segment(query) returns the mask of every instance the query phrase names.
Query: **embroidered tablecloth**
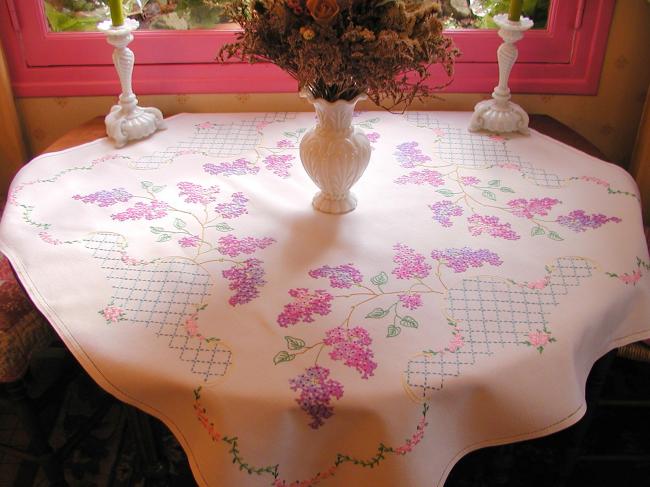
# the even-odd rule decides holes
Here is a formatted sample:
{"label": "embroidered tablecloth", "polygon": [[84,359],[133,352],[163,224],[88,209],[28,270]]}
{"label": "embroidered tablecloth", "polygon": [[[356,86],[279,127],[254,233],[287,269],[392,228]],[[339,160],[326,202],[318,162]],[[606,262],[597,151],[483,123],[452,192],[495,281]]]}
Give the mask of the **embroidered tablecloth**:
{"label": "embroidered tablecloth", "polygon": [[301,167],[297,148],[302,134],[316,122],[312,113],[201,114],[170,117],[167,130],[118,150],[106,139],[35,159],[15,178],[0,228],[0,244],[35,302],[93,378],[117,397],[161,418],[172,430],[188,454],[197,481],[203,486],[440,486],[461,455],[481,447],[545,435],[573,424],[584,412],[584,383],[593,361],[614,347],[650,336],[650,264],[643,234],[638,191],[631,177],[620,168],[588,156],[533,131],[530,136],[469,134],[467,113],[414,112],[401,115],[361,111],[353,119],[367,134],[374,149],[368,169],[354,189],[360,203],[353,213],[336,216],[319,213],[309,205],[316,189]]}

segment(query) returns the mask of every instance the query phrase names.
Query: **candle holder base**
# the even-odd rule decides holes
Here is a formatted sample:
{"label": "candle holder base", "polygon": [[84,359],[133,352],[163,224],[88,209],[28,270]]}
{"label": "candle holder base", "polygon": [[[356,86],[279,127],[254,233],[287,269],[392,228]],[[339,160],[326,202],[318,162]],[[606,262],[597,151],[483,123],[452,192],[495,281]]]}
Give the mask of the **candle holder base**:
{"label": "candle holder base", "polygon": [[98,29],[106,34],[108,43],[114,46],[113,59],[120,81],[122,90],[118,104],[113,106],[105,119],[107,135],[114,141],[116,147],[121,148],[130,140],[136,140],[144,138],[165,127],[161,111],[156,108],[148,107],[139,107],[137,98],[132,90],[132,74],[135,61],[135,57],[133,53],[127,46],[133,39],[132,31],[138,29],[139,23],[132,19],[126,19],[123,25],[117,26],[112,25],[111,21],[106,21],[98,24]]}
{"label": "candle holder base", "polygon": [[111,109],[110,113],[105,117],[105,122],[107,134],[114,141],[116,148],[121,148],[130,140],[136,140],[144,138],[152,134],[158,130],[162,130],[166,128],[162,113],[159,109],[151,107],[141,107],[137,106],[131,111],[125,110],[122,105],[114,105]]}
{"label": "candle holder base", "polygon": [[483,130],[500,133],[518,132],[527,136],[530,132],[528,127],[529,121],[529,116],[520,106],[508,100],[505,104],[493,99],[479,102],[475,107],[470,123],[469,132],[477,132]]}

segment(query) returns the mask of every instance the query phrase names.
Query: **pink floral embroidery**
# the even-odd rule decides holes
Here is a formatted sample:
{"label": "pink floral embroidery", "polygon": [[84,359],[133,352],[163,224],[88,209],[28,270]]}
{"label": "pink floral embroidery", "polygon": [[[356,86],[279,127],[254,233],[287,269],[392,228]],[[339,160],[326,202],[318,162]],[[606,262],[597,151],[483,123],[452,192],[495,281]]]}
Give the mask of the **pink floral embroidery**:
{"label": "pink floral embroidery", "polygon": [[380,136],[381,135],[377,132],[369,132],[371,133],[367,133],[366,136],[370,142],[371,143],[375,143],[379,140]]}
{"label": "pink floral embroidery", "polygon": [[533,198],[529,200],[523,198],[511,200],[506,204],[512,209],[512,213],[517,216],[530,219],[536,215],[545,216],[551,211],[553,206],[561,202],[557,199],[545,197],[546,198]]}
{"label": "pink floral embroidery", "polygon": [[268,155],[264,160],[265,167],[276,175],[283,178],[289,178],[289,171],[293,166],[292,161],[296,158],[292,155]]}
{"label": "pink floral embroidery", "polygon": [[188,248],[197,247],[200,245],[201,241],[200,237],[195,235],[191,235],[193,236],[186,236],[179,239],[178,242],[181,246],[181,247]]}
{"label": "pink floral embroidery", "polygon": [[236,175],[257,174],[260,169],[251,162],[245,159],[241,158],[231,162],[224,162],[217,164],[208,163],[203,165],[203,169],[208,173],[214,175],[231,176]]}
{"label": "pink floral embroidery", "polygon": [[312,487],[316,485],[322,481],[334,476],[338,467],[335,465],[328,469],[323,472],[320,472],[310,479],[306,480],[297,480],[288,484],[285,480],[275,479],[271,485],[274,487]]}
{"label": "pink floral embroidery", "polygon": [[236,264],[229,269],[222,271],[223,277],[229,280],[229,289],[236,292],[229,299],[229,305],[234,306],[244,304],[249,302],[259,296],[259,287],[263,286],[267,282],[264,280],[265,272],[262,266],[262,261],[252,258],[245,261],[241,264]]}
{"label": "pink floral embroidery", "polygon": [[430,157],[422,153],[421,149],[419,149],[417,142],[406,142],[397,146],[397,151],[395,154],[401,166],[405,168],[412,168],[426,162],[431,161]]}
{"label": "pink floral embroidery", "polygon": [[262,132],[264,128],[271,124],[273,122],[267,121],[260,121],[256,123],[255,126],[258,132]]}
{"label": "pink floral embroidery", "polygon": [[535,347],[541,354],[543,351],[545,346],[550,343],[557,340],[551,336],[551,334],[544,330],[537,330],[533,332],[530,332],[528,336],[528,340],[523,343]]}
{"label": "pink floral embroidery", "polygon": [[461,177],[460,180],[461,184],[468,186],[472,186],[476,185],[480,183],[480,179],[476,177],[472,176],[467,176],[465,177]]}
{"label": "pink floral embroidery", "polygon": [[186,196],[185,201],[187,203],[196,203],[206,205],[217,200],[215,196],[219,191],[219,187],[215,186],[204,187],[198,184],[187,182],[180,182],[176,184],[180,191],[179,196],[181,197]]}
{"label": "pink floral embroidery", "polygon": [[488,138],[493,141],[496,142],[505,142],[507,139],[504,137],[500,135],[499,135],[491,134],[493,135],[488,135]]}
{"label": "pink floral embroidery", "polygon": [[635,285],[641,278],[642,274],[640,269],[638,269],[631,274],[625,273],[619,276],[618,277],[621,281],[627,285],[627,284],[631,284]]}
{"label": "pink floral embroidery", "polygon": [[145,219],[148,220],[158,219],[167,215],[168,207],[166,203],[156,200],[149,203],[137,202],[133,207],[129,208],[123,212],[111,215],[112,219],[120,221]]}
{"label": "pink floral embroidery", "polygon": [[328,353],[333,360],[342,360],[346,366],[354,368],[361,374],[363,379],[367,379],[374,374],[377,364],[373,361],[374,355],[371,349],[372,340],[367,330],[361,327],[356,327],[349,329],[340,326],[327,331],[323,343],[334,348]]}
{"label": "pink floral embroidery", "polygon": [[608,222],[618,223],[622,221],[621,218],[615,217],[608,217],[602,214],[592,214],[590,215],[586,214],[584,210],[574,210],[567,215],[559,216],[556,221],[560,224],[567,227],[575,232],[583,232],[589,229],[595,229],[603,225]]}
{"label": "pink floral embroidery", "polygon": [[145,261],[137,259],[134,258],[125,253],[122,253],[121,260],[124,264],[131,266],[141,265],[142,264],[146,263]]}
{"label": "pink floral embroidery", "polygon": [[52,235],[45,231],[42,231],[38,233],[39,236],[43,241],[52,245],[60,245],[64,243],[60,240],[55,238]]}
{"label": "pink floral embroidery", "polygon": [[408,183],[420,185],[427,184],[436,187],[445,184],[441,174],[437,171],[429,169],[425,169],[421,171],[413,171],[406,175],[401,176],[394,181],[398,184],[408,184]]}
{"label": "pink floral embroidery", "polygon": [[229,219],[236,218],[244,214],[248,213],[246,206],[249,200],[240,191],[231,195],[231,202],[217,204],[215,207],[215,211],[221,215],[225,219]]}
{"label": "pink floral embroidery", "polygon": [[550,282],[550,276],[547,276],[535,281],[528,282],[526,285],[529,289],[544,289]]}
{"label": "pink floral embroidery", "polygon": [[467,219],[469,224],[468,229],[472,236],[479,236],[484,232],[493,237],[498,238],[503,238],[509,240],[517,240],[521,238],[516,232],[511,229],[510,223],[500,223],[499,218],[495,216],[485,216],[474,214]]}
{"label": "pink floral embroidery", "polygon": [[398,447],[394,448],[393,452],[400,455],[404,455],[412,451],[414,447],[420,443],[424,436],[425,429],[428,425],[424,416],[419,422],[416,431],[411,438],[406,440],[404,444]]}
{"label": "pink floral embroidery", "polygon": [[184,323],[185,330],[189,336],[194,337],[200,335],[198,325],[198,313],[193,313],[192,315],[188,316]]}
{"label": "pink floral embroidery", "polygon": [[464,346],[464,339],[460,333],[456,333],[448,344],[447,349],[449,352],[454,353]]}
{"label": "pink floral embroidery", "polygon": [[437,137],[445,137],[446,135],[446,131],[443,129],[438,128],[434,129],[431,129],[431,132]]}
{"label": "pink floral embroidery", "polygon": [[276,147],[279,148],[293,148],[295,147],[293,142],[284,138],[276,143]]}
{"label": "pink floral embroidery", "polygon": [[235,257],[241,254],[252,254],[258,250],[262,250],[276,241],[273,238],[267,237],[262,238],[246,237],[239,239],[234,235],[229,234],[220,238],[219,237],[217,250],[224,255]]}
{"label": "pink floral embroidery", "polygon": [[297,288],[289,290],[289,295],[295,298],[294,302],[285,305],[282,313],[278,316],[277,321],[280,326],[285,327],[296,324],[301,321],[306,323],[314,321],[313,313],[324,316],[330,313],[333,296],[329,293],[323,290],[318,290],[311,292],[305,288]]}
{"label": "pink floral embroidery", "polygon": [[82,201],[84,203],[94,203],[101,207],[111,206],[120,202],[127,202],[134,196],[122,188],[116,188],[109,191],[107,190],[103,190],[84,196],[78,194],[73,196],[73,199]]}
{"label": "pink floral embroidery", "polygon": [[333,409],[330,403],[332,397],[339,399],[342,397],[344,389],[341,383],[333,379],[329,379],[330,370],[326,368],[316,365],[305,370],[305,373],[289,380],[290,388],[295,391],[300,391],[300,396],[296,401],[299,405],[313,420],[308,425],[315,430],[324,424],[324,420],[329,418],[334,414]]}
{"label": "pink floral embroidery", "polygon": [[198,401],[194,403],[194,409],[198,420],[203,427],[208,433],[212,440],[216,442],[221,440],[222,436],[216,429],[213,423],[208,418],[206,409],[200,406],[200,402],[199,404]]}
{"label": "pink floral embroidery", "polygon": [[107,323],[115,323],[124,319],[124,310],[120,307],[110,305],[98,312],[105,318]]}
{"label": "pink floral embroidery", "polygon": [[456,216],[460,216],[464,213],[462,207],[447,200],[444,200],[430,205],[428,206],[433,212],[433,219],[439,222],[444,227],[452,227],[452,222],[450,217]]}
{"label": "pink floral embroidery", "polygon": [[406,245],[399,243],[392,248],[396,251],[393,262],[399,265],[391,272],[399,279],[410,279],[414,278],[423,279],[427,277],[432,269],[430,265],[425,262],[425,257]]}
{"label": "pink floral embroidery", "polygon": [[513,170],[519,170],[521,169],[520,165],[513,163],[504,163],[500,164],[496,164],[496,167]]}
{"label": "pink floral embroidery", "polygon": [[352,264],[346,264],[333,267],[326,265],[314,270],[309,270],[309,275],[313,278],[329,278],[331,286],[335,288],[349,288],[362,282],[363,277],[359,270],[355,268]]}
{"label": "pink floral embroidery", "polygon": [[216,124],[212,122],[207,121],[196,125],[197,128],[202,130],[206,130],[211,129],[217,126]]}
{"label": "pink floral embroidery", "polygon": [[403,294],[397,295],[403,307],[414,310],[422,306],[422,299],[420,294],[416,293]]}
{"label": "pink floral embroidery", "polygon": [[598,185],[604,186],[605,187],[609,187],[609,182],[599,178],[591,176],[581,176],[580,179],[587,182],[592,182]]}

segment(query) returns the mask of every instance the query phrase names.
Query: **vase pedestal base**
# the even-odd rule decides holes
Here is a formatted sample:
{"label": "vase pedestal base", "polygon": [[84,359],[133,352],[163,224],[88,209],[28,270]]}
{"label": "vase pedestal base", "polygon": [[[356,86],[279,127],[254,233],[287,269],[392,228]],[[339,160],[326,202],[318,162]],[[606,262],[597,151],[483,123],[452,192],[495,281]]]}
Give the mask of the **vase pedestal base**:
{"label": "vase pedestal base", "polygon": [[525,135],[529,134],[529,115],[518,105],[509,101],[492,99],[479,102],[476,106],[470,122],[469,131],[474,132],[482,130],[499,133],[519,132]]}
{"label": "vase pedestal base", "polygon": [[314,208],[322,212],[332,214],[342,214],[347,213],[355,209],[357,205],[357,199],[350,191],[343,197],[335,197],[321,191],[314,196],[312,203]]}

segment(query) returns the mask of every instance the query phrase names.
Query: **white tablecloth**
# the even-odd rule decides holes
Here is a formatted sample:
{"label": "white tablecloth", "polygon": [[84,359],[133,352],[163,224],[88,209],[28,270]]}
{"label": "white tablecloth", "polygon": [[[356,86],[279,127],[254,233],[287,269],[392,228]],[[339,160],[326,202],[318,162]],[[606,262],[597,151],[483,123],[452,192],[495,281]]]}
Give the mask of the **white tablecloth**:
{"label": "white tablecloth", "polygon": [[301,136],[315,121],[312,113],[205,114],[181,115],[168,119],[168,130],[118,150],[106,139],[35,159],[15,178],[0,229],[0,249],[8,256],[32,298],[93,378],[117,397],[159,417],[172,429],[188,454],[197,481],[204,486],[440,486],[461,455],[481,447],[545,435],[573,424],[584,412],[584,381],[593,362],[611,348],[650,336],[649,261],[642,228],[638,191],[631,177],[620,168],[585,155],[540,134],[496,136],[469,134],[467,113],[412,112],[405,116],[367,112],[355,114],[354,122],[366,131],[374,147],[369,168],[354,189],[360,203],[353,213],[335,216],[315,212],[309,204],[316,189],[301,168],[297,147]]}

